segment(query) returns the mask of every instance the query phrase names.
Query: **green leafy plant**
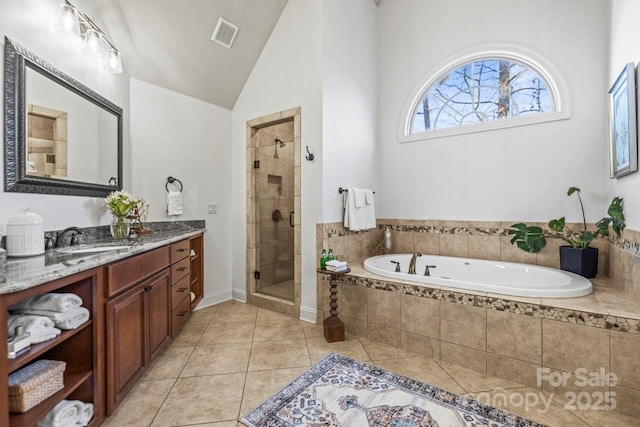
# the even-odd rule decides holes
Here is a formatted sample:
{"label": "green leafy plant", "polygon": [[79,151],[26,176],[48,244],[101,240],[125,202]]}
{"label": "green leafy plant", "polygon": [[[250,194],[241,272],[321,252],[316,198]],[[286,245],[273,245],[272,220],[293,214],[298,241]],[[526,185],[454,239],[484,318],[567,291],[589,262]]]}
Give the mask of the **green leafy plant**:
{"label": "green leafy plant", "polygon": [[[584,249],[588,247],[593,240],[599,236],[609,236],[609,229],[612,228],[618,237],[625,225],[625,221],[623,211],[623,199],[619,197],[614,197],[607,211],[608,216],[603,218],[597,222],[595,231],[589,231],[587,227],[583,204],[580,194],[581,190],[576,187],[570,187],[567,192],[568,197],[576,193],[580,204],[583,220],[583,227],[581,231],[576,231],[569,229],[566,225],[565,217],[551,220],[548,224],[549,229],[551,230],[550,235],[564,240],[567,244],[574,248]],[[533,226],[528,226],[523,223],[512,224],[507,234],[512,235],[511,243],[516,245],[521,249],[528,252],[536,253],[546,246],[546,239],[543,231],[541,227]]]}

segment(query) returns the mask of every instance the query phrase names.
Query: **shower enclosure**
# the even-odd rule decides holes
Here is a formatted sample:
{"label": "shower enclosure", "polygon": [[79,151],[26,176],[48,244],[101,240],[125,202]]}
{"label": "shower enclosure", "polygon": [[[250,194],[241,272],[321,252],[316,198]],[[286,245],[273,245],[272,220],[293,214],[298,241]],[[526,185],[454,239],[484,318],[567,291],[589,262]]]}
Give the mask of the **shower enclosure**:
{"label": "shower enclosure", "polygon": [[294,277],[295,268],[294,259],[294,172],[294,120],[290,120],[259,128],[255,133],[254,164],[255,181],[254,198],[257,220],[256,225],[257,266],[254,276],[256,280],[256,292],[293,302],[295,298]]}

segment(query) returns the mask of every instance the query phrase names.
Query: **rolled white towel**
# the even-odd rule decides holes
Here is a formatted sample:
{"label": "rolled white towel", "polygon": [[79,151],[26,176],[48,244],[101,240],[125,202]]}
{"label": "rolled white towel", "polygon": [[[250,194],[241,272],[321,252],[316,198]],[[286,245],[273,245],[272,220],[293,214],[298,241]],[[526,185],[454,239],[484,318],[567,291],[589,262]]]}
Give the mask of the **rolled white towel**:
{"label": "rolled white towel", "polygon": [[86,403],[79,401],[75,401],[78,408],[78,421],[76,425],[79,427],[83,427],[89,424],[94,415],[94,405],[91,403]]}
{"label": "rolled white towel", "polygon": [[328,266],[336,268],[340,268],[348,266],[346,261],[331,260],[326,262],[326,266]]}
{"label": "rolled white towel", "polygon": [[46,331],[55,327],[55,323],[49,318],[44,316],[28,315],[17,315],[9,314],[7,324],[8,332],[8,336],[15,336],[15,329],[19,326],[24,326],[24,332],[28,332],[32,335],[40,331]]}
{"label": "rolled white towel", "polygon": [[43,310],[63,312],[75,307],[78,307],[82,305],[82,299],[74,293],[46,293],[23,301],[13,306],[9,307],[9,311],[16,310],[23,310],[28,309]]}
{"label": "rolled white towel", "polygon": [[74,402],[76,401],[62,400],[48,413],[35,425],[38,427],[66,427],[78,425],[79,415],[78,405]]}
{"label": "rolled white towel", "polygon": [[57,328],[51,328],[39,331],[34,333],[30,333],[30,337],[31,344],[35,344],[47,341],[56,338],[61,332],[61,330]]}
{"label": "rolled white towel", "polygon": [[75,307],[67,311],[62,312],[43,310],[38,310],[30,309],[13,311],[13,313],[31,315],[43,316],[47,317],[53,321],[56,327],[65,330],[75,329],[87,321],[90,316],[89,310],[84,307]]}

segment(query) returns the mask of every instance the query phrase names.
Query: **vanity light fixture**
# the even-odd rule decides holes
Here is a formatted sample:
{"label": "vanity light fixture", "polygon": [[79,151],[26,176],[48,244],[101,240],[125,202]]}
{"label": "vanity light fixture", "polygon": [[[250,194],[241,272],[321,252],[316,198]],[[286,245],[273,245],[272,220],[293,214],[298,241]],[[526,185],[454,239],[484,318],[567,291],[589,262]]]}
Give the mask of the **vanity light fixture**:
{"label": "vanity light fixture", "polygon": [[95,56],[104,57],[104,66],[113,73],[122,73],[122,63],[121,56],[118,50],[107,38],[104,32],[85,14],[81,12],[72,4],[67,0],[65,0],[60,6],[57,19],[56,28],[66,30],[83,39],[82,46],[83,51]]}

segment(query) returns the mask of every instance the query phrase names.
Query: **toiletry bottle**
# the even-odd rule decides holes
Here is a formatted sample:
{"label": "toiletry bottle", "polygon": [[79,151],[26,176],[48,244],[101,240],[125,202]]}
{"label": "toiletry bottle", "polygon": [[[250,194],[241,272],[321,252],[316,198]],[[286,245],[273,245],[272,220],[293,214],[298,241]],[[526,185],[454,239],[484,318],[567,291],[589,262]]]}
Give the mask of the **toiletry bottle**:
{"label": "toiletry bottle", "polygon": [[320,261],[320,268],[324,270],[325,268],[326,270],[327,254],[327,253],[325,249],[322,249],[322,251]]}
{"label": "toiletry bottle", "polygon": [[327,257],[327,261],[335,260],[335,255],[334,257],[333,249],[331,248],[329,248],[328,256]]}
{"label": "toiletry bottle", "polygon": [[390,250],[392,246],[392,234],[389,226],[387,226],[384,232],[383,240],[383,244],[386,250]]}

